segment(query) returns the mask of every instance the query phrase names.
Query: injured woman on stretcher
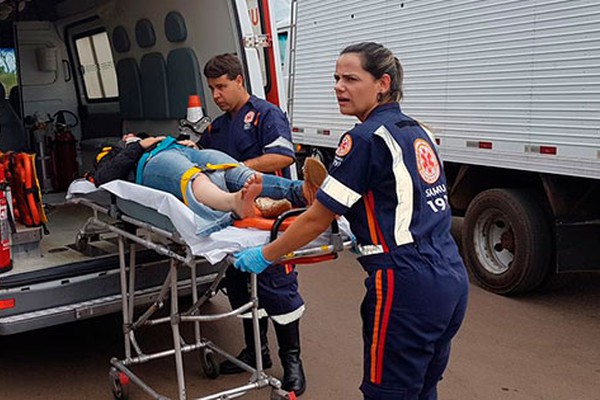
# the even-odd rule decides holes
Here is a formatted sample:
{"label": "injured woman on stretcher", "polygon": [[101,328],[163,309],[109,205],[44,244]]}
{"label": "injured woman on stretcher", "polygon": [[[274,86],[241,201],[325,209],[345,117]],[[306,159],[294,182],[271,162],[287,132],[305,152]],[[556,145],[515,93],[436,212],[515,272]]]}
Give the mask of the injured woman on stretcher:
{"label": "injured woman on stretcher", "polygon": [[198,149],[192,141],[178,141],[172,137],[142,137],[131,133],[123,136],[121,145],[104,149],[96,156],[96,169],[92,178],[96,186],[119,179],[128,181],[170,193],[187,205],[196,215],[196,235],[205,236],[231,225],[234,220],[256,216],[257,208],[262,217],[273,217],[292,207],[303,207],[311,204],[317,190],[326,176],[327,172],[324,166],[316,159],[308,159],[304,167],[305,181],[287,179],[276,176],[259,173],[245,166],[226,154],[216,150]]}

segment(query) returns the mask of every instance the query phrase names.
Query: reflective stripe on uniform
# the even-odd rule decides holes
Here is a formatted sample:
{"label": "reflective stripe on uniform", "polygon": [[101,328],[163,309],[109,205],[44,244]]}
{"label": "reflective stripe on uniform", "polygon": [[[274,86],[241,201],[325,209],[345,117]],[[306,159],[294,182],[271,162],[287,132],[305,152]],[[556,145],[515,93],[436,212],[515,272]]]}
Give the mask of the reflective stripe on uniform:
{"label": "reflective stripe on uniform", "polygon": [[375,383],[377,373],[376,369],[377,363],[377,350],[379,335],[380,317],[382,305],[382,270],[376,270],[375,282],[376,304],[374,319],[372,338],[370,353],[371,352],[370,378],[371,382]]}
{"label": "reflective stripe on uniform", "polygon": [[389,250],[379,224],[376,217],[375,212],[375,208],[373,192],[369,191],[363,198],[371,240],[374,245],[380,245],[383,251],[387,253]]}
{"label": "reflective stripe on uniform", "polygon": [[394,273],[393,269],[385,269],[386,285],[384,292],[383,277],[384,270],[376,270],[375,277],[376,305],[374,318],[373,333],[370,354],[370,382],[377,384],[381,384],[383,371],[386,337],[391,311],[394,292]]}
{"label": "reflective stripe on uniform", "polygon": [[394,289],[394,273],[393,269],[386,269],[387,277],[387,282],[386,299],[384,308],[379,340],[377,358],[377,364],[376,383],[381,385],[383,370],[383,365],[387,332],[393,299]]}
{"label": "reflective stripe on uniform", "polygon": [[[305,304],[286,314],[276,315],[268,315],[264,308],[258,309],[259,318],[268,317],[277,323],[281,325],[285,325],[300,319],[304,313],[306,309]],[[248,319],[252,318],[252,314],[249,312],[242,314],[238,317]]]}
{"label": "reflective stripe on uniform", "polygon": [[385,252],[382,245],[365,245],[357,244],[356,247],[357,252],[362,256],[366,256],[378,254],[382,254]]}
{"label": "reflective stripe on uniform", "polygon": [[285,138],[280,136],[276,139],[270,143],[264,146],[264,149],[267,149],[279,147],[288,149],[294,151],[294,147],[292,143],[292,142]]}
{"label": "reflective stripe on uniform", "polygon": [[393,172],[396,184],[396,194],[398,201],[396,208],[395,217],[394,237],[397,246],[413,242],[413,237],[409,230],[414,210],[413,199],[413,183],[412,178],[408,169],[404,163],[402,149],[385,126],[381,126],[373,133],[383,139],[391,154],[393,162]]}
{"label": "reflective stripe on uniform", "polygon": [[334,178],[330,175],[328,175],[321,186],[321,190],[330,197],[339,203],[348,208],[349,208],[362,197],[357,193]]}

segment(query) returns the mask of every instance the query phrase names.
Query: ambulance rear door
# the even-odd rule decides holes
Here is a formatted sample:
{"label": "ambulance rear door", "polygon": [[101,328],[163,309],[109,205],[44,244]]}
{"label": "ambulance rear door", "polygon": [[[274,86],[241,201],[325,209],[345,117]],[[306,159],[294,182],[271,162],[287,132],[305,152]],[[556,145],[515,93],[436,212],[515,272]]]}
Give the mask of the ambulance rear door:
{"label": "ambulance rear door", "polygon": [[[277,37],[276,26],[270,0],[238,0],[238,13],[248,12],[250,25],[247,24],[248,18],[240,18],[244,51],[252,93],[259,97],[263,97],[272,103],[277,105],[286,111],[286,104],[282,72],[280,61],[280,52]],[[260,88],[257,86],[262,86],[262,94]]]}

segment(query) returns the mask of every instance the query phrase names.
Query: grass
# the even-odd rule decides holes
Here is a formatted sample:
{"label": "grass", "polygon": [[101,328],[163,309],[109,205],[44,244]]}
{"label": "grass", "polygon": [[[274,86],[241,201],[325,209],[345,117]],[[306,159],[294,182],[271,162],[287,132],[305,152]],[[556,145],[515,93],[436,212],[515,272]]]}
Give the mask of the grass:
{"label": "grass", "polygon": [[10,73],[0,72],[0,81],[3,85],[5,87],[6,95],[7,96],[9,95],[11,88],[17,85],[17,75],[14,73]]}

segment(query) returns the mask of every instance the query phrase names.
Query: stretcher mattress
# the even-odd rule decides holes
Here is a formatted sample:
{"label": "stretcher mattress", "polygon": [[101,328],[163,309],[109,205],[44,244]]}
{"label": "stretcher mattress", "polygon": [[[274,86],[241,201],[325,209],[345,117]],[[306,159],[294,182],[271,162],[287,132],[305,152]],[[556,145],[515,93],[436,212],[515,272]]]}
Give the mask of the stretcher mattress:
{"label": "stretcher mattress", "polygon": [[[172,194],[122,180],[116,180],[102,185],[97,189],[93,183],[83,179],[78,179],[71,183],[66,196],[67,200],[76,202],[80,197],[102,206],[107,207],[111,205],[111,194],[115,196],[117,200],[116,204],[120,211],[124,214],[170,232],[177,232],[188,247],[193,255],[203,257],[214,265],[229,255],[246,248],[266,244],[269,240],[269,231],[247,228],[243,229],[231,226],[203,237],[198,235],[199,230],[195,214],[183,203]],[[348,222],[342,217],[338,222],[343,240],[348,240],[353,237],[350,230]],[[330,242],[328,233],[325,233],[306,247],[315,247],[325,245]]]}

